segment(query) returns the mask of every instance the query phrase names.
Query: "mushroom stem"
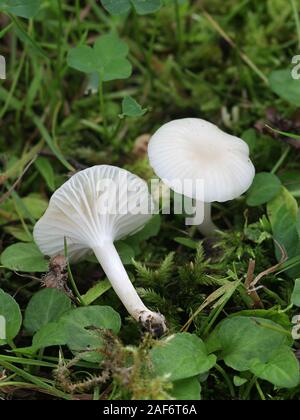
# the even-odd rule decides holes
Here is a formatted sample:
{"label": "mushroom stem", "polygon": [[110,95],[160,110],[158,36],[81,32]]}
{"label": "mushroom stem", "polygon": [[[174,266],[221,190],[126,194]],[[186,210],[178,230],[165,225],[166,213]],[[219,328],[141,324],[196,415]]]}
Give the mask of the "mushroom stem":
{"label": "mushroom stem", "polygon": [[203,218],[203,222],[199,225],[198,224],[198,229],[203,236],[212,236],[217,228],[217,227],[213,222],[211,218],[211,203],[205,203],[198,201],[196,203],[196,209],[197,213],[195,214],[200,214],[204,212]]}
{"label": "mushroom stem", "polygon": [[140,298],[131,282],[118,253],[112,241],[106,241],[100,245],[93,248],[94,253],[102,267],[114,290],[124,305],[131,316],[137,321],[141,323],[144,328],[156,336],[161,336],[167,329],[165,323],[165,319],[162,314],[150,311],[144,304]]}

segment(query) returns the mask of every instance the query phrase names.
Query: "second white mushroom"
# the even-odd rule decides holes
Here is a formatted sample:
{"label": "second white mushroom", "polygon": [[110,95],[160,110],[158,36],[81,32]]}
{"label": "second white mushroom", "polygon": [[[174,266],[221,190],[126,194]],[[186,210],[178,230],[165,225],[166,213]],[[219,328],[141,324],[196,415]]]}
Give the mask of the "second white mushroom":
{"label": "second white mushroom", "polygon": [[[224,202],[238,197],[246,191],[252,183],[255,173],[254,167],[249,157],[249,147],[242,139],[228,134],[219,129],[216,125],[201,119],[193,118],[185,118],[168,122],[158,129],[151,138],[148,147],[148,152],[150,163],[158,177],[175,192],[196,200],[196,207],[202,210],[204,216],[203,221],[199,226],[200,232],[206,236],[212,234],[216,228],[211,218],[211,202]],[[197,188],[197,181],[201,181],[202,188]]]}

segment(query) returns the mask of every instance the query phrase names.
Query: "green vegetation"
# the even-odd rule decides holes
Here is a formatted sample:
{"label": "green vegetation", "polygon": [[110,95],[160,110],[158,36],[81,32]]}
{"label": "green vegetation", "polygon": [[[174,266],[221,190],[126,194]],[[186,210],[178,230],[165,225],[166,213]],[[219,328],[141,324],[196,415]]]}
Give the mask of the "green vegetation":
{"label": "green vegetation", "polygon": [[[0,54],[6,58],[6,79],[0,83],[0,398],[111,399],[187,399],[298,400],[300,396],[300,330],[296,319],[300,313],[300,119],[300,80],[291,77],[299,61],[292,61],[300,49],[300,0],[203,0],[110,0],[94,1],[0,0]],[[203,238],[194,227],[185,227],[183,215],[155,215],[141,231],[115,244],[129,275],[147,307],[165,314],[169,329],[168,334],[158,340],[141,331],[135,321],[130,318],[93,257],[71,266],[49,263],[33,242],[32,229],[47,207],[51,194],[76,171],[97,164],[111,164],[127,169],[148,181],[154,176],[148,161],[146,149],[150,134],[167,121],[185,117],[205,118],[247,142],[257,174],[249,191],[237,200],[213,204],[213,218],[220,229],[214,238]],[[1,324],[6,319],[6,336],[1,336]]]}

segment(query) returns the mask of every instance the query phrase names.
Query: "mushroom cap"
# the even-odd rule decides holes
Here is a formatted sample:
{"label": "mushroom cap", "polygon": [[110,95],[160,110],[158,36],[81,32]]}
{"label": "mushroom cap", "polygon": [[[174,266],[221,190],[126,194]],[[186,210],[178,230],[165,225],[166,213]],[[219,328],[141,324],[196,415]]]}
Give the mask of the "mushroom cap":
{"label": "mushroom cap", "polygon": [[[33,234],[35,241],[44,255],[53,256],[64,253],[64,237],[67,241],[69,259],[75,261],[81,259],[95,247],[108,240],[114,241],[134,233],[142,228],[151,217],[151,212],[153,204],[146,182],[128,171],[110,165],[99,165],[80,171],[74,175],[57,190],[52,195],[47,210],[35,226]],[[140,212],[141,208],[145,209],[145,212]]]}
{"label": "mushroom cap", "polygon": [[[219,129],[216,125],[201,119],[193,118],[185,118],[168,122],[158,129],[151,138],[148,147],[148,152],[150,163],[156,173],[171,189],[180,194],[206,202],[222,202],[234,199],[246,191],[252,183],[255,173],[255,169],[249,157],[249,149],[247,144],[239,138],[228,134]],[[203,189],[197,188],[196,181],[203,181]],[[192,181],[184,184],[183,180]]]}

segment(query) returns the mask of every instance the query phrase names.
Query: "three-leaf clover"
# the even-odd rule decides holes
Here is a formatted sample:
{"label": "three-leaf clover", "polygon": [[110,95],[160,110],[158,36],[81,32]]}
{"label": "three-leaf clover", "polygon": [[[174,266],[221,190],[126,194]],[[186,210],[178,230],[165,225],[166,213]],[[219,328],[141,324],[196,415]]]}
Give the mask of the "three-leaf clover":
{"label": "three-leaf clover", "polygon": [[147,111],[147,109],[142,108],[140,104],[133,98],[130,96],[125,96],[122,102],[122,112],[121,117],[139,117],[144,115]]}
{"label": "three-leaf clover", "polygon": [[127,44],[119,38],[117,34],[112,33],[101,36],[97,39],[93,47],[90,47],[86,45],[81,45],[74,48],[69,51],[67,59],[68,65],[73,68],[88,74],[93,73],[98,73],[101,81],[104,82],[120,79],[126,79],[131,75],[132,67],[127,58],[129,49]]}

